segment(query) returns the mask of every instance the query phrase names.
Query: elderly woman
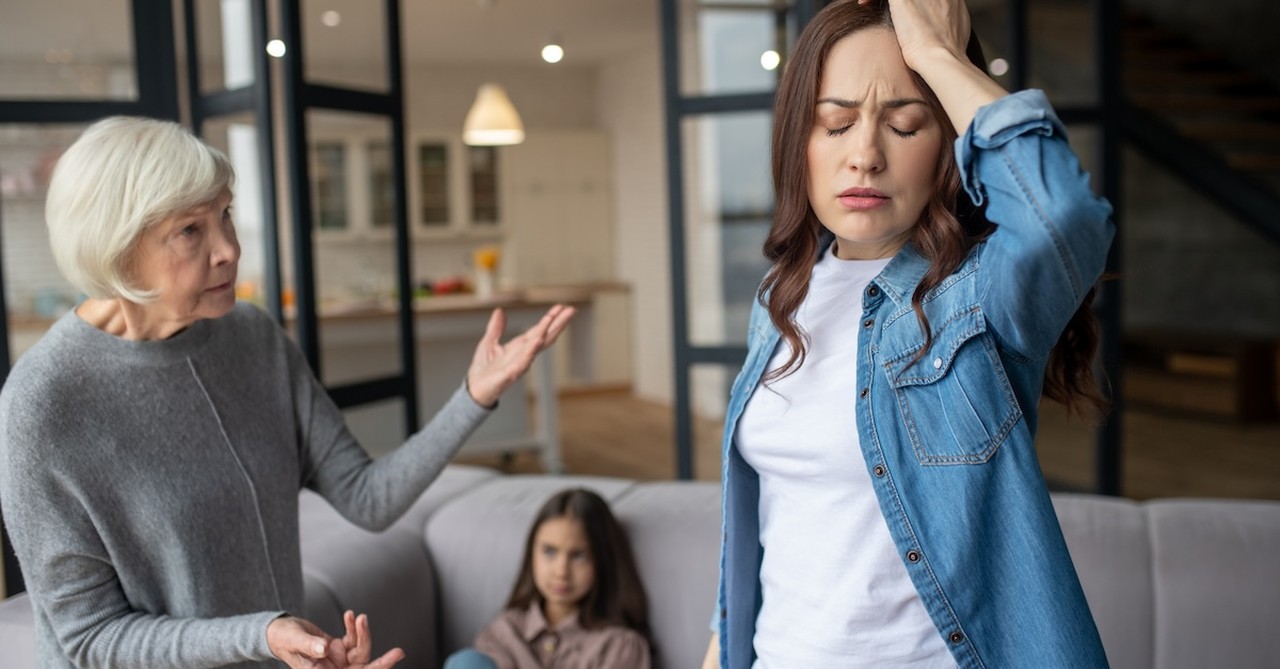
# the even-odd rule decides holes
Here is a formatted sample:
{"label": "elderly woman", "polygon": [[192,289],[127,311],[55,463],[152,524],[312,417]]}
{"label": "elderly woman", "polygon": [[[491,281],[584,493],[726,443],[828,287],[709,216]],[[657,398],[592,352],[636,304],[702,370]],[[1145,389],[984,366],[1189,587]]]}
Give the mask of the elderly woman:
{"label": "elderly woman", "polygon": [[[92,125],[63,155],[52,176],[46,212],[54,256],[65,277],[90,298],[60,320],[15,366],[0,396],[0,501],[35,609],[40,667],[166,667],[275,666],[278,658],[293,667],[359,667],[370,661],[368,620],[346,615],[346,637],[332,640],[311,623],[289,615],[303,606],[298,519],[298,489],[312,488],[355,524],[377,531],[395,521],[429,485],[508,387],[526,371],[537,352],[553,343],[574,312],[556,305],[532,329],[501,345],[504,318],[497,310],[480,341],[464,382],[430,423],[396,451],[374,461],[362,450],[294,344],[264,312],[234,299],[239,247],[231,216],[232,169],[224,156],[170,122],[112,117]],[[367,666],[390,667],[403,656],[395,649]]]}

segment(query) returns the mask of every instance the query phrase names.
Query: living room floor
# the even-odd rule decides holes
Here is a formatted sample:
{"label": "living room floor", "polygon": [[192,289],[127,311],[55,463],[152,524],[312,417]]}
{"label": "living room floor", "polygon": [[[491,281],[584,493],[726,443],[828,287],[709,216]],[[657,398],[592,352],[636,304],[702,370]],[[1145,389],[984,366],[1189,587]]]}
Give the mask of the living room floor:
{"label": "living room floor", "polygon": [[[1166,497],[1208,497],[1280,499],[1280,423],[1247,424],[1129,408],[1123,416],[1124,445],[1122,494],[1135,499]],[[656,480],[676,478],[672,412],[668,406],[634,397],[625,390],[565,393],[561,398],[562,454],[568,473]],[[1045,475],[1052,489],[1088,491],[1093,488],[1094,430],[1068,418],[1058,405],[1046,402],[1041,411],[1041,427],[1037,447]],[[694,463],[695,479],[718,480],[720,471],[720,423],[703,419],[695,425],[696,441]],[[464,462],[497,467],[512,473],[542,472],[536,452],[520,452],[508,457],[471,458]]]}

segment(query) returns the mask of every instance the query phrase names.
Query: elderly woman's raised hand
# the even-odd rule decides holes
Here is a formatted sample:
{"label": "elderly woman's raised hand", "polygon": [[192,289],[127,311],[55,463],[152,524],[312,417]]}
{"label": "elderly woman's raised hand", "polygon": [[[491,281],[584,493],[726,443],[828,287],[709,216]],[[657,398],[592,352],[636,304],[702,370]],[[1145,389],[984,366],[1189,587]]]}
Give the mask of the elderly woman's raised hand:
{"label": "elderly woman's raised hand", "polygon": [[504,345],[500,340],[506,322],[505,315],[501,309],[495,309],[490,319],[486,330],[477,347],[467,375],[467,386],[472,398],[480,405],[486,407],[494,406],[502,393],[527,371],[537,353],[551,345],[566,327],[576,310],[572,307],[558,304],[549,309],[539,322]]}

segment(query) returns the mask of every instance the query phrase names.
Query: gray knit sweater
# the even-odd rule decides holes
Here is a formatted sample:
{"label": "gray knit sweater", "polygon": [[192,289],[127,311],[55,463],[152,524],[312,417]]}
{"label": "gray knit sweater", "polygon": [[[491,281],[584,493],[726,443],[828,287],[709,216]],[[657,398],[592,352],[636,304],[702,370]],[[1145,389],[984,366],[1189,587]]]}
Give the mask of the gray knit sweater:
{"label": "gray knit sweater", "polygon": [[266,642],[266,625],[283,612],[300,612],[304,601],[299,550],[298,491],[305,486],[318,492],[352,523],[374,530],[385,528],[407,510],[487,414],[461,387],[437,416],[401,448],[375,461],[362,450],[296,347],[266,314],[242,303],[224,318],[199,321],[167,341],[135,342],[116,338],[67,313],[14,367],[0,395],[0,507],[21,564],[36,616],[39,667],[99,667],[153,669],[165,667],[277,666]]}

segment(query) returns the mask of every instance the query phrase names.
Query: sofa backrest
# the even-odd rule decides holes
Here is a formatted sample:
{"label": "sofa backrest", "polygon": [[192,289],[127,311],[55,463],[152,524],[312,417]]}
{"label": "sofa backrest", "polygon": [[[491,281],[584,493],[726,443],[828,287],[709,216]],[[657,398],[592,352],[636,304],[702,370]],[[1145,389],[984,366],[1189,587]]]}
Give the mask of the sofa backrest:
{"label": "sofa backrest", "polygon": [[1157,500],[1144,503],[1079,494],[1054,494],[1054,503],[1074,562],[1113,668],[1200,669],[1206,667],[1269,667],[1278,665],[1272,645],[1280,618],[1280,502],[1190,499]]}

